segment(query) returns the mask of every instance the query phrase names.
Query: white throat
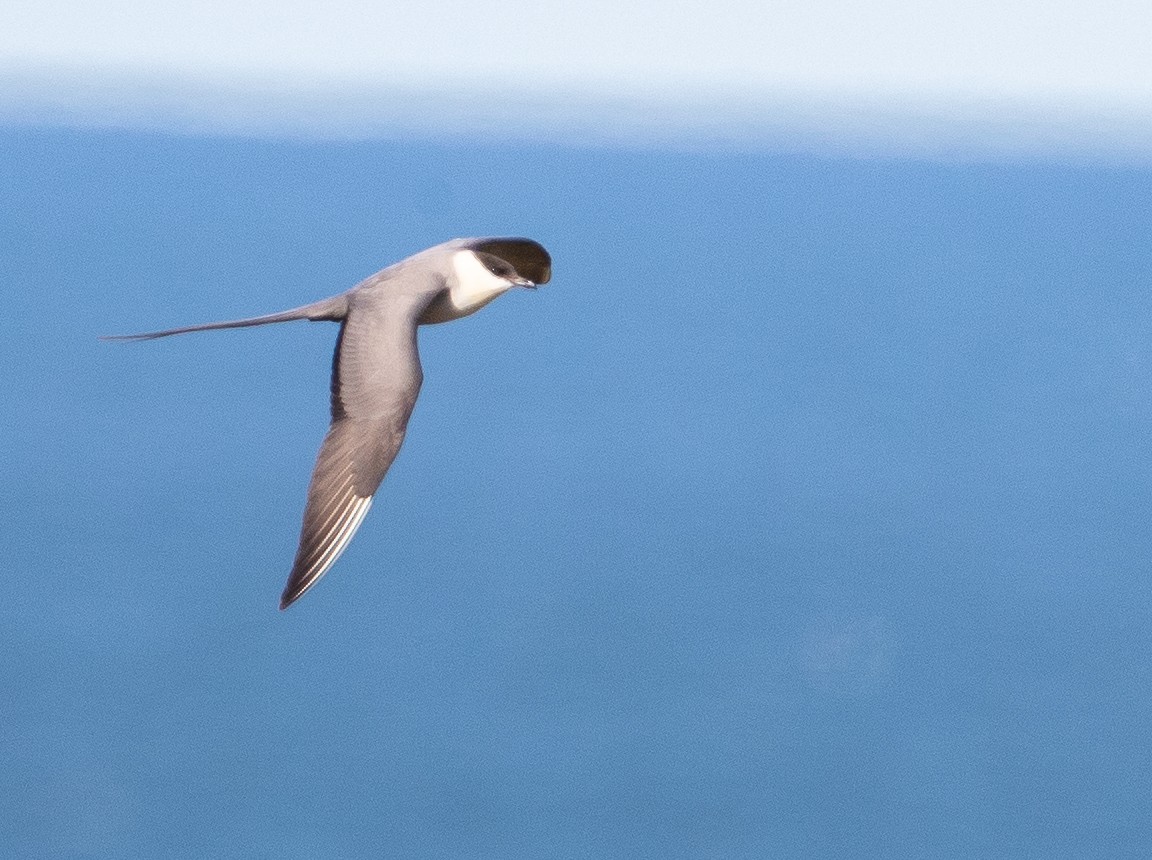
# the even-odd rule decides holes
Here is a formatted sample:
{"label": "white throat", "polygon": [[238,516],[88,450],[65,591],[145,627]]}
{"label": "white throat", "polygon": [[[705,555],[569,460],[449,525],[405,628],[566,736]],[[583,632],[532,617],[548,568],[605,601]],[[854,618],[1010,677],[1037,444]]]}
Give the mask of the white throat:
{"label": "white throat", "polygon": [[494,275],[471,250],[464,250],[453,255],[452,264],[452,271],[448,279],[449,300],[455,311],[461,316],[472,313],[490,302],[514,286],[508,279]]}

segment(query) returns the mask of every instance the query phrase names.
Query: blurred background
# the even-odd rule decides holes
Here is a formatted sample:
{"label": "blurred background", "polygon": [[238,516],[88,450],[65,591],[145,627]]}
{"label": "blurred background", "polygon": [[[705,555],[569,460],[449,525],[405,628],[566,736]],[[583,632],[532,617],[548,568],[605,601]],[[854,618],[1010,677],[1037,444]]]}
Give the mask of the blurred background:
{"label": "blurred background", "polygon": [[[0,346],[0,537],[7,575],[0,627],[0,855],[13,857],[534,858],[1146,857],[1150,854],[1152,409],[1152,58],[1152,12],[1122,4],[689,4],[673,9],[555,4],[339,6],[18,2],[0,11],[0,283],[7,311]],[[420,332],[425,383],[405,444],[356,540],[321,584],[284,614],[275,607],[293,556],[310,468],[328,422],[328,375],[336,325],[303,323],[134,344],[99,343],[97,336],[273,312],[345,290],[384,265],[453,236],[530,235],[554,254],[554,281],[536,293],[513,293],[465,321]]]}

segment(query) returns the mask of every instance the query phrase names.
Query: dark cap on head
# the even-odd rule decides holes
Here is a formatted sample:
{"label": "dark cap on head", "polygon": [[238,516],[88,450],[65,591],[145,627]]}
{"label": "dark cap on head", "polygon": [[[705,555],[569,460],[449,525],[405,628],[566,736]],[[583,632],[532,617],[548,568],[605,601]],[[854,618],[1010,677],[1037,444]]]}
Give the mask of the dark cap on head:
{"label": "dark cap on head", "polygon": [[472,250],[493,255],[506,261],[514,267],[519,275],[537,284],[546,284],[551,278],[551,257],[544,247],[538,242],[526,238],[512,237],[493,238],[479,239],[465,246]]}

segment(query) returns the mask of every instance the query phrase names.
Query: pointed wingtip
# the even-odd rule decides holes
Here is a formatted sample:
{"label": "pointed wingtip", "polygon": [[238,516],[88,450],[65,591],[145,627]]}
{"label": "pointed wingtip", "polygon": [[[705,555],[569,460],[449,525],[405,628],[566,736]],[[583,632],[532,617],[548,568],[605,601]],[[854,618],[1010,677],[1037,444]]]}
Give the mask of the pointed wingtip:
{"label": "pointed wingtip", "polygon": [[[280,606],[282,611],[314,587],[341,555],[358,528],[371,505],[372,496],[358,496],[351,484],[345,481],[339,494],[329,499],[323,479],[317,492],[314,475],[314,486],[310,488],[298,552],[281,597]],[[323,446],[317,467],[317,474],[324,475],[321,469],[326,456]],[[315,508],[315,499],[320,499],[323,507]],[[323,443],[328,446],[330,437]]]}
{"label": "pointed wingtip", "polygon": [[308,589],[299,589],[285,588],[280,598],[279,605],[279,610],[284,611],[296,601]]}
{"label": "pointed wingtip", "polygon": [[289,608],[298,599],[300,595],[294,596],[282,596],[279,603],[279,611],[283,612]]}

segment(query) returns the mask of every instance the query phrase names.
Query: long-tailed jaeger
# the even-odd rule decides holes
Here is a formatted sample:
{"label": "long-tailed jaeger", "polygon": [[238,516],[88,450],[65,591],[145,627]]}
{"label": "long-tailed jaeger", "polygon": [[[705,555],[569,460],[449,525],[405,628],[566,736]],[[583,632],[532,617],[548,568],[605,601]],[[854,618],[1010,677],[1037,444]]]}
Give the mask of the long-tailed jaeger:
{"label": "long-tailed jaeger", "polygon": [[110,340],[146,340],[195,331],[253,326],[304,319],[341,322],[333,360],[331,388],[331,425],[321,447],[309,486],[297,554],[279,605],[283,610],[317,583],[340,556],[364,519],[375,493],[400,448],[423,379],[416,341],[418,325],[448,322],[471,314],[513,287],[535,288],[551,279],[551,257],[542,245],[527,238],[462,238],[437,245],[383,269],[346,292],[303,307],[259,317],[203,324],[147,333],[106,338]]}

